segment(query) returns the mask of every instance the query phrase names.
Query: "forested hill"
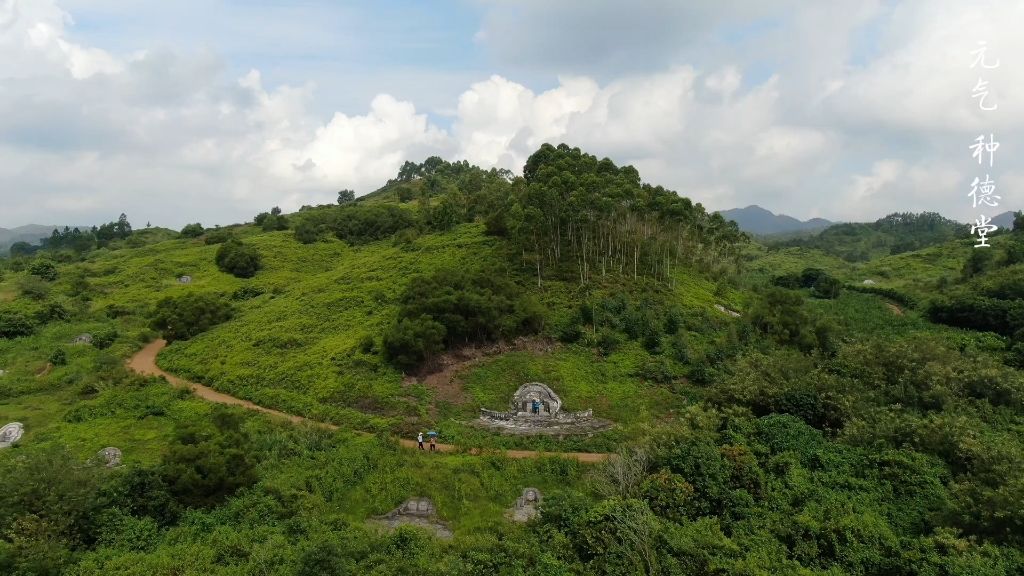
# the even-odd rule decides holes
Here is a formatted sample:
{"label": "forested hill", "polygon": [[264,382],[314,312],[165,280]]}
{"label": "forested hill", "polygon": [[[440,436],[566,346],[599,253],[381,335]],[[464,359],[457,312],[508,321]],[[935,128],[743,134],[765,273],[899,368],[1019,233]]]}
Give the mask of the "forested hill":
{"label": "forested hill", "polygon": [[909,252],[940,244],[955,238],[966,238],[970,233],[970,226],[945,218],[938,214],[925,212],[920,214],[904,213],[893,213],[872,223],[846,223],[830,226],[817,235],[768,243],[775,248],[802,247],[816,249],[849,262],[864,262],[885,256]]}
{"label": "forested hill", "polygon": [[[992,235],[987,250],[938,215],[895,215],[874,224],[848,225],[849,238],[876,251],[860,263],[803,245],[770,249],[678,193],[642,181],[638,171],[566,146],[545,146],[529,157],[522,176],[434,158],[405,164],[388,186],[359,198],[345,189],[331,206],[305,206],[297,213],[254,207],[251,222],[207,228],[201,213],[180,231],[132,226],[126,214],[97,229],[59,230],[40,247],[0,258],[0,425],[20,423],[24,434],[10,446],[0,445],[0,575],[478,575],[790,575],[1009,576],[1024,572],[1024,227]],[[552,387],[566,412],[588,412],[614,426],[521,436],[479,427],[481,410],[504,411],[519,387],[532,381]],[[366,523],[420,497],[431,498],[438,516],[390,531]],[[508,518],[527,487],[540,490],[539,516],[523,524]],[[455,451],[407,450],[396,441],[432,431]],[[206,400],[246,402],[334,427],[315,426]],[[206,386],[203,396],[147,374],[154,361],[167,374]],[[911,240],[930,247],[892,254],[895,242]],[[442,541],[422,525],[442,526],[454,538]],[[536,454],[591,453],[581,460]]]}

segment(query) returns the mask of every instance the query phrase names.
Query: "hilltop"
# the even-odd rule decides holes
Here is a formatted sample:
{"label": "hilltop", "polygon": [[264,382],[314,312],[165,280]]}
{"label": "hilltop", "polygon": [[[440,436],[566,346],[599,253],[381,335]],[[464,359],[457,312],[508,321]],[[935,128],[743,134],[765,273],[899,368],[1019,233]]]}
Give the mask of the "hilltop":
{"label": "hilltop", "polygon": [[[252,221],[222,228],[133,229],[126,216],[88,233],[56,235],[38,252],[0,259],[0,423],[21,422],[25,434],[0,456],[8,488],[0,498],[0,571],[14,574],[481,574],[658,574],[759,573],[824,574],[1020,573],[1024,566],[1022,499],[1024,403],[1024,245],[1018,232],[997,232],[986,251],[936,215],[904,215],[871,225],[827,228],[854,231],[852,244],[765,246],[722,217],[672,191],[642,181],[638,170],[564,146],[544,146],[528,159],[523,177],[434,158],[406,164],[389,185],[357,199],[343,190],[336,205],[303,207],[298,213],[255,209]],[[548,384],[570,412],[590,410],[616,427],[587,436],[510,436],[468,425],[482,410],[507,411],[511,394],[528,381]],[[418,497],[430,498],[439,519],[455,538],[444,542],[411,526],[380,534],[365,522]],[[130,371],[125,363],[159,338],[171,342],[155,359],[161,372],[294,419],[215,403],[163,379]],[[543,493],[538,519],[518,525],[504,515],[529,486]],[[554,457],[512,459],[489,451],[504,449],[617,455],[601,464]],[[847,249],[881,239],[919,243],[895,255],[888,244],[864,262],[844,258]],[[434,430],[451,450],[424,453],[397,443]],[[97,465],[97,450],[118,447],[123,468]]]}

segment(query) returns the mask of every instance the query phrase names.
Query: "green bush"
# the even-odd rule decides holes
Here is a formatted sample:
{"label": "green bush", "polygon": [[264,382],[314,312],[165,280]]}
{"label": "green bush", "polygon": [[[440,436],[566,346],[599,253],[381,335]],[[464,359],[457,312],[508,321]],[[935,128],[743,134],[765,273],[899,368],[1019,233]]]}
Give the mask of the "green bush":
{"label": "green bush", "polygon": [[307,220],[302,220],[296,225],[294,233],[295,239],[302,244],[312,244],[317,242],[319,235],[316,226]]}
{"label": "green bush", "polygon": [[66,351],[62,348],[58,348],[49,356],[48,361],[49,363],[55,366],[63,366],[68,363],[68,359]]}
{"label": "green bush", "polygon": [[669,383],[673,381],[675,376],[668,360],[663,357],[654,357],[645,361],[639,371],[638,376],[644,380],[661,384]]}
{"label": "green bush", "polygon": [[215,260],[219,269],[223,272],[231,274],[239,278],[252,278],[261,267],[261,257],[256,248],[250,245],[243,243],[239,240],[233,239],[221,245],[216,254]]}
{"label": "green bush", "polygon": [[842,283],[837,279],[826,275],[818,278],[813,286],[814,294],[816,297],[824,299],[834,299],[838,298],[842,290]]}
{"label": "green bush", "polygon": [[445,326],[435,321],[428,315],[423,315],[414,320],[404,318],[392,326],[383,337],[382,345],[385,359],[403,369],[409,369],[431,358],[444,349],[444,341],[446,334]]}
{"label": "green bush", "polygon": [[49,260],[43,259],[39,259],[34,261],[28,266],[27,271],[33,276],[35,276],[47,281],[55,281],[58,276],[57,268],[55,263]]}
{"label": "green bush", "polygon": [[95,348],[102,350],[106,349],[113,345],[119,335],[118,330],[114,327],[109,327],[94,333],[91,343]]}
{"label": "green bush", "polygon": [[69,320],[71,316],[70,312],[62,303],[50,301],[45,303],[42,307],[36,314],[36,319],[40,324],[44,324],[52,322],[61,322]]}
{"label": "green bush", "polygon": [[234,238],[234,234],[229,229],[216,229],[205,236],[204,241],[204,245],[212,245],[223,244],[230,241]]}
{"label": "green bush", "polygon": [[21,313],[8,311],[0,311],[0,338],[11,339],[20,337],[29,336],[35,332],[35,324],[27,317]]}
{"label": "green bush", "polygon": [[238,301],[250,300],[265,294],[265,290],[262,287],[250,284],[247,284],[234,291],[232,295],[232,299]]}
{"label": "green bush", "polygon": [[215,326],[231,319],[233,315],[233,310],[230,304],[217,294],[189,292],[181,295],[165,297],[157,303],[152,324],[153,329],[162,332],[164,339],[170,342],[189,339]]}
{"label": "green bush", "polygon": [[189,225],[184,226],[180,233],[182,237],[189,238],[197,238],[203,235],[205,231],[204,227],[199,223],[187,224]]}
{"label": "green bush", "polygon": [[49,297],[50,291],[50,286],[43,280],[35,276],[26,276],[19,279],[17,286],[22,295],[36,301],[44,301]]}
{"label": "green bush", "polygon": [[[515,284],[499,271],[484,268],[472,269],[445,269],[438,270],[429,276],[421,275],[412,277],[402,297],[402,304],[398,316],[399,320],[409,320],[414,325],[426,317],[444,327],[443,344],[449,347],[475,342],[489,341],[516,336],[536,330],[543,325],[543,312],[539,304],[521,296]],[[406,337],[399,338],[396,333],[390,340],[394,342],[404,341]],[[401,324],[394,325],[390,330],[398,330]],[[423,332],[431,334],[436,332],[432,329]]]}

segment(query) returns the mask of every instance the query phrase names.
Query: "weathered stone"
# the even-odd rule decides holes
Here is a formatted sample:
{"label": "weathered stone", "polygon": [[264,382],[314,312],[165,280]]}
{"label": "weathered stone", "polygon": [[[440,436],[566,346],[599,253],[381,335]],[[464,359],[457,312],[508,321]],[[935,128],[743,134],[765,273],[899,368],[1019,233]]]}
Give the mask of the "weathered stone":
{"label": "weathered stone", "polygon": [[185,275],[178,278],[177,277],[177,281],[180,283],[186,284],[192,282],[192,278],[189,276]]}
{"label": "weathered stone", "polygon": [[73,340],[73,344],[87,344],[91,343],[92,339],[92,335],[87,333],[78,336]]}
{"label": "weathered stone", "polygon": [[863,281],[863,284],[870,285],[876,284],[875,283],[873,280],[869,279]]}
{"label": "weathered stone", "polygon": [[437,519],[436,509],[430,498],[411,498],[399,507],[385,515],[375,516],[366,521],[369,525],[374,526],[392,531],[402,525],[410,525],[424,528],[433,532],[442,539],[450,539],[454,537],[448,523]]}
{"label": "weathered stone", "polygon": [[121,451],[115,447],[108,447],[99,451],[96,455],[96,459],[100,462],[104,462],[106,466],[111,468],[115,467],[120,463],[122,455]]}
{"label": "weathered stone", "polygon": [[3,370],[0,370],[0,377],[3,377],[7,372]]}
{"label": "weathered stone", "polygon": [[715,304],[715,308],[724,313],[729,315],[733,317],[740,317],[740,314],[734,311],[727,309],[723,306],[719,304]]}
{"label": "weathered stone", "polygon": [[[535,382],[521,386],[511,398],[509,412],[500,412],[481,408],[480,418],[469,424],[479,427],[499,429],[506,433],[531,435],[536,434],[559,435],[570,435],[591,433],[612,427],[612,422],[593,418],[593,410],[571,413],[561,411],[562,401],[552,389],[543,384]],[[532,408],[534,399],[540,401],[539,413],[534,414]]]}
{"label": "weathered stone", "polygon": [[535,488],[525,488],[520,498],[517,499],[512,509],[506,511],[506,518],[516,522],[526,522],[531,519],[540,515],[540,511],[538,507],[542,498],[540,491]]}
{"label": "weathered stone", "polygon": [[2,428],[0,428],[0,448],[5,448],[10,446],[15,442],[19,440],[23,434],[24,428],[22,424],[18,422],[14,422],[6,425]]}

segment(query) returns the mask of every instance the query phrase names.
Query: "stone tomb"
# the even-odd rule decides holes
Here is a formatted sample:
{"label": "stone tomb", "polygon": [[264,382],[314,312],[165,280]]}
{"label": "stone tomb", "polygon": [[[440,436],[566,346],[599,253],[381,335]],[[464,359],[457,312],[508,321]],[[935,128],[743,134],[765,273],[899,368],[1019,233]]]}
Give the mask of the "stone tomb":
{"label": "stone tomb", "polygon": [[868,285],[872,285],[876,283],[873,280],[869,279],[863,281],[863,284]]}
{"label": "stone tomb", "polygon": [[183,276],[177,278],[177,282],[184,284],[190,283],[192,282],[192,278],[191,277],[187,275],[183,275]]}
{"label": "stone tomb", "polygon": [[73,340],[72,344],[87,344],[91,343],[92,339],[92,335],[87,333],[78,336]]}
{"label": "stone tomb", "polygon": [[117,467],[121,460],[122,454],[118,448],[114,447],[107,447],[97,452],[97,453],[89,462],[92,464],[102,464],[109,468]]}
{"label": "stone tomb", "polygon": [[409,499],[399,507],[385,515],[375,516],[366,522],[372,526],[380,527],[392,531],[402,525],[409,525],[427,529],[442,539],[450,539],[454,536],[447,522],[437,519],[436,509],[432,501],[428,498],[419,497]]}
{"label": "stone tomb", "polygon": [[24,428],[22,424],[18,422],[14,422],[6,425],[0,428],[0,448],[5,448],[10,446],[15,442],[19,440],[23,434]]}
{"label": "stone tomb", "polygon": [[505,517],[515,522],[526,522],[531,519],[540,515],[540,511],[538,506],[542,498],[540,491],[535,488],[525,488],[520,498],[518,498],[512,508],[507,511]]}
{"label": "stone tomb", "polygon": [[[571,413],[562,411],[562,401],[551,388],[541,383],[535,382],[522,385],[511,398],[508,412],[503,412],[481,409],[480,419],[471,422],[474,426],[498,429],[511,434],[541,434],[562,435],[585,434],[611,428],[612,422],[594,418],[592,410]],[[534,399],[540,401],[539,413],[533,414],[532,407]]]}

